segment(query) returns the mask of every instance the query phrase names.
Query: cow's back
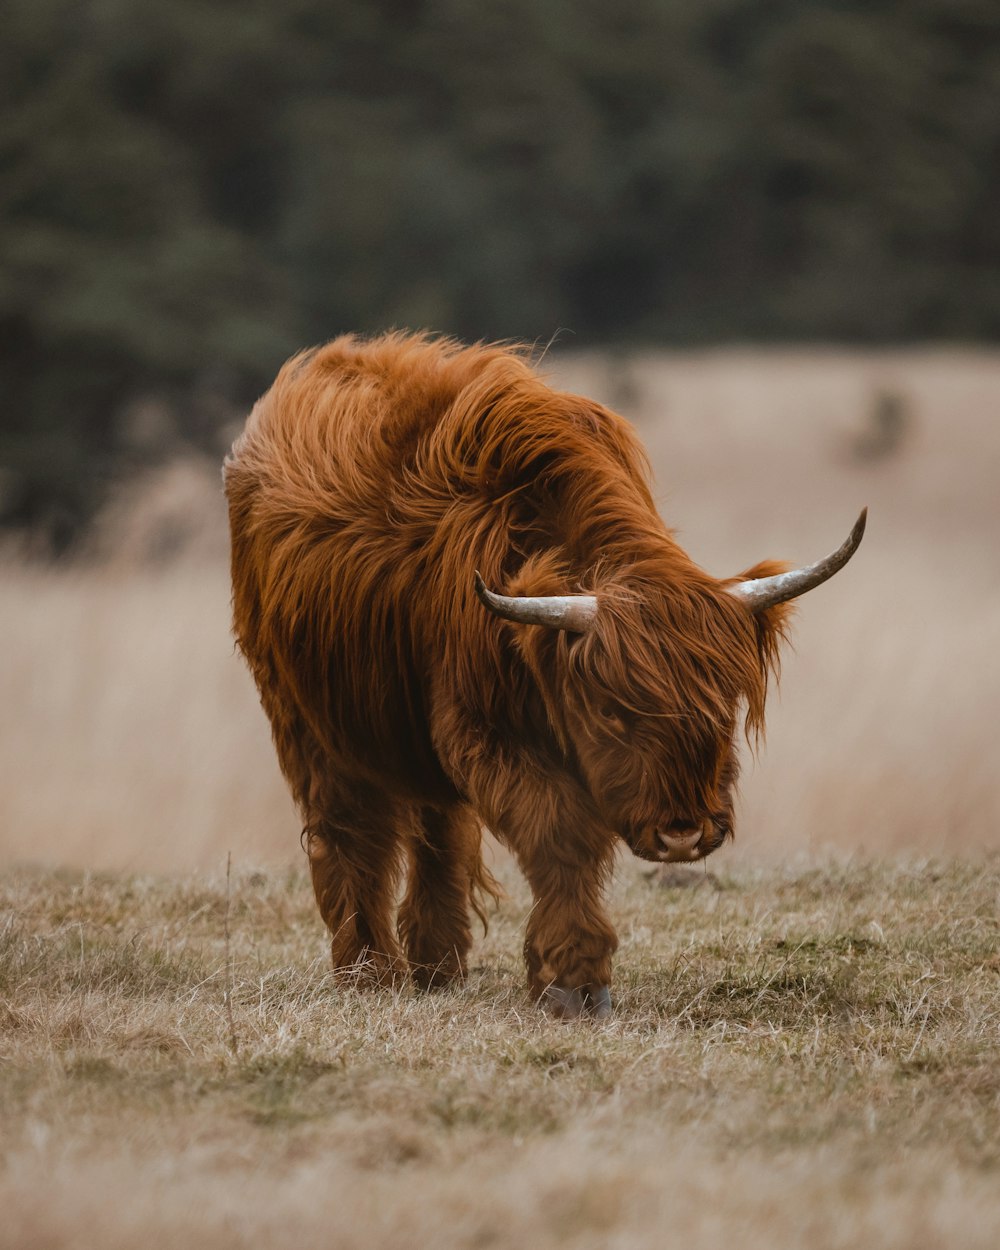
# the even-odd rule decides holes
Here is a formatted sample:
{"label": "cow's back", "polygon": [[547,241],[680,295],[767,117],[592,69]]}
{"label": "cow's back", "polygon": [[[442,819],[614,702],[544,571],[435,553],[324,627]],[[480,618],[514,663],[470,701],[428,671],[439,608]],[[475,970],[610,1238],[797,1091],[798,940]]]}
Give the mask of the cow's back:
{"label": "cow's back", "polygon": [[273,723],[292,717],[339,768],[428,795],[451,788],[438,765],[428,728],[432,638],[436,650],[454,605],[441,602],[440,544],[452,542],[456,510],[469,509],[470,520],[489,506],[456,488],[452,464],[437,463],[433,450],[460,394],[491,367],[528,375],[524,361],[503,348],[464,348],[447,341],[395,334],[368,343],[347,336],[289,360],[252,412],[224,467],[231,522],[234,629]]}

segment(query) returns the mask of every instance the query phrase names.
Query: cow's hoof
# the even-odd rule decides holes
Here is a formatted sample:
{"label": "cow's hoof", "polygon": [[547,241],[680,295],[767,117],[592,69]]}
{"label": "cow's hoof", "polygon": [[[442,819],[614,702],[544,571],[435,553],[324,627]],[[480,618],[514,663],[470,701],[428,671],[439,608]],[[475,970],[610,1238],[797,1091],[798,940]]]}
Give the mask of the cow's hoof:
{"label": "cow's hoof", "polygon": [[612,1013],[612,1002],[608,985],[589,987],[584,998],[584,1008],[588,1014],[597,1020],[605,1020],[610,1018]]}
{"label": "cow's hoof", "polygon": [[542,1000],[547,1010],[560,1019],[569,1020],[577,1019],[585,1014],[596,1020],[606,1020],[612,1015],[612,1004],[609,987],[605,985],[584,987],[570,990],[553,984],[546,988]]}
{"label": "cow's hoof", "polygon": [[559,1019],[568,1020],[580,1018],[584,1008],[583,992],[579,989],[566,989],[554,984],[547,986],[541,999],[548,1010]]}

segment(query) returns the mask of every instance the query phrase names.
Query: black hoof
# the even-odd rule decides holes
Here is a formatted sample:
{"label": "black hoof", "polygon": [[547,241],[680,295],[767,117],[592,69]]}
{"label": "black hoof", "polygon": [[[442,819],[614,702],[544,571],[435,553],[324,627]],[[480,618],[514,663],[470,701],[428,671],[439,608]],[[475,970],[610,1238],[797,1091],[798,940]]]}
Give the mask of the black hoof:
{"label": "black hoof", "polygon": [[585,994],[584,1006],[587,1013],[597,1020],[606,1020],[612,1016],[612,1002],[608,985],[589,988]]}
{"label": "black hoof", "polygon": [[612,1004],[609,987],[605,985],[571,990],[553,984],[546,988],[542,1000],[547,1009],[559,1019],[568,1020],[576,1019],[585,1014],[596,1020],[606,1020],[612,1015]]}
{"label": "black hoof", "polygon": [[577,1018],[583,1013],[584,1007],[583,995],[580,989],[568,989],[552,984],[545,989],[542,1000],[548,1010],[561,1019],[568,1020]]}

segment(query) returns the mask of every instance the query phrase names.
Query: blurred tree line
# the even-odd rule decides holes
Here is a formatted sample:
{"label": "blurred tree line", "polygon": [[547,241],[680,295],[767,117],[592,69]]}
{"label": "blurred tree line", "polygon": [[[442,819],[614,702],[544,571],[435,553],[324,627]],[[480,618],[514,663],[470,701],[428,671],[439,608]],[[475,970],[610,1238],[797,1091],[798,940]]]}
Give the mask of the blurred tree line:
{"label": "blurred tree line", "polygon": [[163,454],[165,443],[212,447],[225,413],[253,398],[291,350],[345,330],[424,325],[466,337],[548,339],[557,327],[571,327],[580,342],[832,339],[864,343],[933,338],[996,339],[1000,331],[1000,7],[995,0],[648,0],[249,0],[4,0],[0,20],[0,513],[6,522],[37,527],[55,550],[68,545],[116,473]]}

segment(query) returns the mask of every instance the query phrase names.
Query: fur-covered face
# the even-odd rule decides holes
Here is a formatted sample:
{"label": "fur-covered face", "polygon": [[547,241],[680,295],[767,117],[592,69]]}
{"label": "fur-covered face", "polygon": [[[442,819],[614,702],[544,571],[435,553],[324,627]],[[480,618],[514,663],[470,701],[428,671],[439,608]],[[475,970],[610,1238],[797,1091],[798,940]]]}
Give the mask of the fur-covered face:
{"label": "fur-covered face", "polygon": [[732,834],[734,789],[738,773],[738,761],[734,742],[735,716],[729,734],[697,716],[681,714],[643,715],[608,700],[591,721],[584,710],[569,706],[567,720],[575,723],[577,756],[586,785],[606,821],[640,858],[657,861],[696,860],[713,852]]}
{"label": "fur-covered face", "polygon": [[717,849],[732,834],[735,790],[739,770],[736,739],[742,718],[751,734],[761,729],[768,672],[773,666],[780,625],[778,617],[752,617],[721,588],[702,586],[684,596],[617,594],[605,589],[596,626],[589,634],[549,637],[549,663],[538,671],[546,685],[550,719],[577,762],[582,778],[602,816],[639,857],[657,861],[697,860]]}

